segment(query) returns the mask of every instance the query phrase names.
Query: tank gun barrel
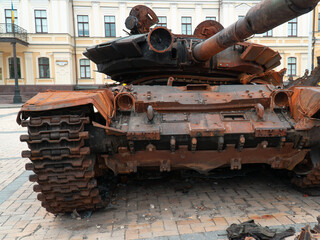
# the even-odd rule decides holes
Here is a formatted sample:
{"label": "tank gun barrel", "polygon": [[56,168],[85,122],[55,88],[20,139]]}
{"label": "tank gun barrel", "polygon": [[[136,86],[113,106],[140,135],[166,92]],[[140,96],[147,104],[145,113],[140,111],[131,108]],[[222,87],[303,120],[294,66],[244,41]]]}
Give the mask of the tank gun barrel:
{"label": "tank gun barrel", "polygon": [[230,26],[226,28],[204,41],[196,45],[193,49],[193,55],[196,60],[201,61],[207,61],[213,56],[233,45],[244,40],[253,35],[263,33],[268,31],[288,21],[306,13],[314,9],[317,4],[320,0],[265,0],[251,8],[244,18],[240,19]]}

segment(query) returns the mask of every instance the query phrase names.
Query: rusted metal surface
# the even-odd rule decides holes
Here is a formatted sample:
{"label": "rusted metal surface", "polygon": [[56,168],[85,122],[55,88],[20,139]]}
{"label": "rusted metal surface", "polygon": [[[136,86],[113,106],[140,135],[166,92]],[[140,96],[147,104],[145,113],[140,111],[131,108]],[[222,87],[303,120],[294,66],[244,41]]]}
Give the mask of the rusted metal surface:
{"label": "rusted metal surface", "polygon": [[291,89],[293,93],[291,98],[291,102],[290,105],[293,117],[297,120],[303,120],[306,116],[309,120],[309,118],[320,119],[320,88],[318,87],[295,87]]}
{"label": "rusted metal surface", "polygon": [[195,36],[201,39],[206,39],[214,35],[223,29],[225,28],[218,22],[213,20],[207,20],[202,22],[195,28],[194,32],[194,36]]}
{"label": "rusted metal surface", "polygon": [[[257,157],[259,154],[259,163],[263,163],[268,164],[277,169],[287,169],[291,170],[304,159],[308,150],[293,150],[293,144],[287,144],[280,150],[276,148],[264,148],[261,144],[254,148],[245,148],[240,151],[235,145],[229,144],[222,152],[211,150],[192,151],[187,145],[181,145],[173,153],[169,150],[157,150],[154,145],[148,145],[144,151],[135,151],[133,155],[127,148],[120,147],[117,154],[111,155],[103,155],[107,166],[115,172],[115,174],[136,172],[138,167],[158,167],[160,171],[169,171],[173,169],[192,169],[202,173],[206,173],[211,170],[219,167],[226,166],[230,167],[231,170],[241,169],[241,164],[250,164],[257,163]],[[192,143],[196,145],[195,137]]]}
{"label": "rusted metal surface", "polygon": [[297,240],[316,240],[320,239],[320,232],[315,230],[316,229],[311,229],[310,225],[306,225],[306,226],[302,228],[300,234],[294,239]]}
{"label": "rusted metal surface", "polygon": [[305,75],[299,78],[294,81],[290,82],[286,87],[287,88],[301,86],[320,86],[320,68],[319,66],[315,68],[310,75],[308,75],[308,71],[306,69]]}
{"label": "rusted metal surface", "polygon": [[141,33],[148,33],[150,28],[150,27],[159,22],[157,15],[149,8],[143,5],[138,5],[134,7],[133,7],[130,12],[129,17],[126,19],[125,24],[128,29],[132,31],[130,32],[134,34]]}
{"label": "rusted metal surface", "polygon": [[148,35],[148,43],[151,49],[156,52],[159,53],[163,53],[169,51],[172,47],[174,38],[170,31],[167,28],[159,26],[150,31]]}
{"label": "rusted metal surface", "polygon": [[317,0],[306,1],[302,0],[280,0],[278,1],[266,0],[261,2],[254,7],[250,9],[246,16],[229,27],[224,29],[217,34],[202,42],[195,46],[193,53],[194,57],[199,61],[207,61],[213,56],[233,45],[246,39],[254,34],[258,34],[266,32],[288,21],[312,10],[316,6],[319,1]]}
{"label": "rusted metal surface", "polygon": [[23,120],[22,125],[28,127],[29,135],[21,135],[21,141],[26,141],[31,151],[24,151],[21,156],[30,158],[31,163],[26,164],[26,170],[31,170],[36,174],[30,175],[30,181],[38,183],[34,187],[34,191],[39,192],[37,198],[47,210],[54,213],[62,212],[71,212],[75,209],[82,210],[91,210],[104,206],[97,186],[97,181],[92,167],[94,163],[94,159],[90,155],[90,148],[85,145],[85,140],[89,138],[89,133],[83,129],[90,121],[88,117],[81,117],[77,115],[56,115],[45,117],[32,117],[27,121]]}
{"label": "rusted metal surface", "polygon": [[38,94],[23,105],[17,117],[18,124],[22,123],[21,122],[21,118],[24,118],[23,114],[24,112],[39,111],[48,111],[56,109],[60,109],[78,106],[92,104],[96,107],[100,114],[105,118],[107,122],[110,122],[110,117],[113,111],[114,106],[113,105],[113,93],[109,90],[94,90],[92,91],[52,91],[42,92]]}

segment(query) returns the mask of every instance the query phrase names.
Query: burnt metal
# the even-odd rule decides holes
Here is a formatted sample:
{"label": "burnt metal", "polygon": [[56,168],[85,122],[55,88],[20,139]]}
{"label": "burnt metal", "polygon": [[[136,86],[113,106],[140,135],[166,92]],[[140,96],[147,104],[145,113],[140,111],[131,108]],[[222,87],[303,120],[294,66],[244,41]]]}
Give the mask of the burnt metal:
{"label": "burnt metal", "polygon": [[311,229],[310,225],[306,225],[306,226],[302,228],[300,234],[294,239],[299,240],[315,240],[320,238],[320,233],[317,232]]}
{"label": "burnt metal", "polygon": [[156,27],[149,32],[148,37],[148,43],[151,49],[156,52],[159,53],[163,53],[170,50],[172,46],[173,42],[173,37],[171,33],[167,28],[163,27]]}
{"label": "burnt metal", "polygon": [[[40,192],[37,197],[48,211],[55,213],[62,212],[71,212],[75,209],[80,210],[92,210],[104,206],[97,185],[97,181],[93,170],[94,160],[90,154],[90,148],[85,145],[85,140],[89,138],[89,132],[85,130],[85,125],[89,123],[89,118],[76,115],[56,115],[47,117],[32,117],[27,121],[22,121],[22,125],[28,127],[29,135],[22,135],[20,139],[27,142],[31,150],[22,152],[22,156],[30,158],[32,163],[26,164],[26,169],[34,171],[35,174],[29,176],[30,181],[38,183],[34,187],[34,191]],[[58,144],[64,142],[68,144]]]}
{"label": "burnt metal", "polygon": [[150,27],[159,22],[157,15],[149,8],[143,5],[137,5],[131,9],[130,13],[125,22],[126,27],[130,30],[132,34],[143,33],[148,33],[150,28]]}
{"label": "burnt metal", "polygon": [[[297,84],[284,89],[282,80],[286,69],[277,72],[273,69],[281,63],[279,53],[265,46],[243,41],[248,34],[263,31],[310,10],[318,1],[285,0],[275,1],[265,0],[250,10],[245,19],[226,29],[213,20],[200,23],[193,36],[177,35],[163,27],[150,28],[158,19],[151,10],[143,6],[134,6],[126,23],[132,35],[88,48],[84,54],[97,64],[98,71],[109,75],[121,84],[94,90],[68,91],[49,91],[40,93],[24,104],[17,117],[17,122],[29,128],[29,134],[21,137],[22,141],[28,141],[31,151],[23,151],[23,156],[31,158],[32,163],[25,166],[36,173],[30,179],[41,184],[34,190],[43,192],[40,198],[50,212],[64,212],[73,209],[94,209],[102,204],[99,182],[95,183],[96,177],[108,175],[108,171],[115,175],[137,172],[141,169],[156,169],[160,172],[184,169],[189,169],[206,174],[219,167],[225,167],[235,171],[242,169],[245,164],[266,164],[275,169],[287,169],[294,173],[293,183],[302,188],[320,186],[320,88],[311,83],[319,81],[318,70]],[[66,195],[73,200],[68,207]],[[46,188],[55,180],[55,188]],[[87,185],[79,185],[77,180]]]}
{"label": "burnt metal", "polygon": [[202,22],[195,28],[194,33],[195,36],[202,39],[206,39],[214,35],[224,29],[224,28],[219,22],[212,20],[207,20]]}
{"label": "burnt metal", "polygon": [[296,79],[295,81],[289,82],[290,83],[286,85],[286,88],[288,88],[296,86],[320,86],[320,67],[318,66],[312,71],[310,75],[306,72],[306,74],[300,78]]}

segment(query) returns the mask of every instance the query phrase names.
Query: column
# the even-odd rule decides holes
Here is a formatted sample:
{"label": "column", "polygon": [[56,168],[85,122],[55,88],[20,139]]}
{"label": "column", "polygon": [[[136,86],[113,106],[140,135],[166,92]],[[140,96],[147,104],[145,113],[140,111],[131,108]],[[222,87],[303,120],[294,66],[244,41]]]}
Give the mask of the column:
{"label": "column", "polygon": [[29,32],[32,32],[30,26],[30,20],[31,22],[30,16],[31,18],[29,7],[28,0],[21,0],[20,5],[21,9],[20,7],[18,14],[21,18],[22,19],[18,19],[18,25],[25,29]]}
{"label": "column", "polygon": [[92,19],[91,17],[92,23],[90,23],[90,24],[92,31],[92,36],[95,37],[100,37],[104,35],[102,32],[103,30],[104,29],[100,27],[100,20],[102,16],[100,16],[99,9],[99,2],[92,2]]}
{"label": "column", "polygon": [[[60,3],[59,8],[60,16],[60,30],[59,28],[60,32],[58,33],[67,33],[68,31],[68,26],[70,25],[69,20],[70,19],[68,13],[69,15],[68,9],[69,5],[67,1],[65,0],[60,0],[59,3]],[[56,21],[55,18],[54,21]],[[54,12],[54,9],[53,10]]]}
{"label": "column", "polygon": [[120,3],[119,4],[119,12],[120,10],[119,18],[121,22],[118,23],[118,25],[121,26],[116,28],[117,30],[116,36],[123,36],[127,35],[123,32],[123,29],[126,29],[125,24],[125,19],[127,18],[126,9],[126,3],[122,2]]}
{"label": "column", "polygon": [[175,4],[171,4],[171,20],[172,32],[175,33],[179,33],[182,31],[178,31],[177,23],[178,19],[177,12],[177,5]]}
{"label": "column", "polygon": [[25,75],[26,81],[26,85],[30,85],[35,84],[34,80],[33,65],[33,59],[32,52],[24,52],[25,65],[26,73],[26,77]]}
{"label": "column", "polygon": [[59,1],[57,0],[52,0],[51,3],[51,8],[50,10],[52,18],[48,18],[48,25],[51,31],[51,32],[55,33],[59,33],[60,31],[60,27],[62,24],[66,24],[64,21],[64,23],[60,20],[59,15],[59,13],[61,9],[59,9]]}
{"label": "column", "polygon": [[202,5],[198,4],[196,5],[195,14],[196,18],[195,19],[195,25],[193,27],[194,30],[198,24],[202,21]]}

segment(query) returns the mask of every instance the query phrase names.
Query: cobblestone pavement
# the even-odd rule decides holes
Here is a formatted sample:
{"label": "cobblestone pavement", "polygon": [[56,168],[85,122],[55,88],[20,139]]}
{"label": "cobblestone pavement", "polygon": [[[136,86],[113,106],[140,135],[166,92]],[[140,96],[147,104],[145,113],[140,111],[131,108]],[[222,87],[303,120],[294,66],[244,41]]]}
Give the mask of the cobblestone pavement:
{"label": "cobblestone pavement", "polygon": [[274,228],[286,228],[292,225],[298,231],[307,223],[314,224],[318,215],[320,215],[320,197],[307,196],[291,187],[284,179],[270,173],[260,174],[249,174],[245,177],[237,177],[230,179],[211,179],[188,177],[178,179],[171,177],[146,181],[133,181],[129,179],[125,184],[120,184],[109,207],[100,211],[92,213],[81,219],[74,218],[70,215],[55,215],[48,213],[41,207],[32,188],[33,184],[28,181],[29,172],[24,171],[24,165],[28,160],[20,157],[20,152],[28,147],[19,141],[19,136],[27,131],[14,123],[18,108],[1,108],[0,114],[0,239],[160,239],[226,239],[225,229],[232,223],[237,223],[253,218],[257,223]]}

